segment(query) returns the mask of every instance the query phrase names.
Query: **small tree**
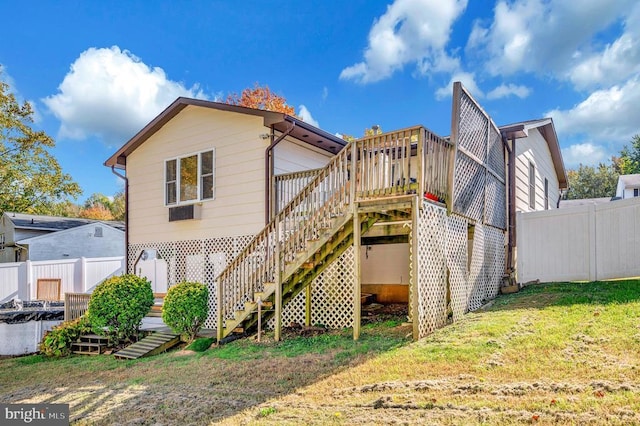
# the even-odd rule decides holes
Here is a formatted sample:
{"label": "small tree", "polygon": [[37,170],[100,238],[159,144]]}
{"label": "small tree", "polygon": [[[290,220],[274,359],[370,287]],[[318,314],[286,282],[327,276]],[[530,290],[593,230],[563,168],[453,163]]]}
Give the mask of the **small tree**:
{"label": "small tree", "polygon": [[165,298],[163,306],[162,319],[174,332],[187,337],[189,342],[193,341],[207,317],[208,313],[208,289],[204,284],[191,282],[182,282],[170,288]]}
{"label": "small tree", "polygon": [[150,282],[144,278],[128,274],[106,279],[96,287],[91,296],[89,303],[87,315],[95,333],[106,335],[114,341],[129,340],[133,337],[137,337],[142,320],[149,311],[154,302],[154,298]]}

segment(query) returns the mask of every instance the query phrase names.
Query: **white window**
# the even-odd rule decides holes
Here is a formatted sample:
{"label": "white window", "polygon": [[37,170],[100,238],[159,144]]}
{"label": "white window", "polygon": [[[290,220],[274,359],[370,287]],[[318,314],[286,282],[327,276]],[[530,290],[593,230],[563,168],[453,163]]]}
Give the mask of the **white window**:
{"label": "white window", "polygon": [[188,204],[201,201],[214,199],[214,173],[215,155],[214,150],[210,150],[170,159],[165,161],[165,204],[169,206],[171,205]]}
{"label": "white window", "polygon": [[529,165],[529,207],[534,211],[536,207],[536,195],[535,193],[536,189],[535,182],[535,165],[530,162]]}

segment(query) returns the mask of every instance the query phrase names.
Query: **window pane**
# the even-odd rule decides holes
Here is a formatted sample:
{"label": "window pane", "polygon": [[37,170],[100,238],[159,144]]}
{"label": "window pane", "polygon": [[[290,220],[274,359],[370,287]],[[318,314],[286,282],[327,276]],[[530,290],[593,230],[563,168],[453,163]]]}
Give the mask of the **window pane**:
{"label": "window pane", "polygon": [[166,180],[167,182],[176,180],[176,160],[171,160],[166,162]]}
{"label": "window pane", "polygon": [[171,183],[167,183],[167,189],[166,187],[167,192],[166,196],[167,204],[175,204],[176,202],[176,183],[174,182],[169,182]]}
{"label": "window pane", "polygon": [[202,177],[201,189],[202,193],[201,199],[212,199],[213,197],[213,175],[210,174],[210,175]]}
{"label": "window pane", "polygon": [[203,152],[201,155],[201,171],[202,175],[205,175],[213,173],[213,151],[206,151],[208,152]]}
{"label": "window pane", "polygon": [[197,199],[197,187],[198,179],[197,154],[192,156],[183,158],[180,159],[180,201],[188,201]]}

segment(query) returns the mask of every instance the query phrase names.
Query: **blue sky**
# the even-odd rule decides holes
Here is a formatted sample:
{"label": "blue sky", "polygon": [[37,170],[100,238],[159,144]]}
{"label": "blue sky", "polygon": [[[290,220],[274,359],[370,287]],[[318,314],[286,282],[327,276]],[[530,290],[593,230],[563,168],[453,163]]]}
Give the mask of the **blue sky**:
{"label": "blue sky", "polygon": [[36,125],[56,138],[55,156],[84,190],[81,200],[96,192],[110,195],[121,189],[119,181],[102,163],[115,151],[179,95],[216,100],[260,82],[285,97],[302,118],[330,132],[361,136],[365,128],[377,123],[385,131],[421,124],[443,136],[450,133],[451,83],[460,79],[498,125],[548,116],[554,118],[567,168],[609,160],[640,129],[640,4],[635,0],[514,0],[510,1],[412,0],[242,1],[117,1],[3,2],[3,40],[0,46],[1,75],[20,99],[31,101],[36,111]]}

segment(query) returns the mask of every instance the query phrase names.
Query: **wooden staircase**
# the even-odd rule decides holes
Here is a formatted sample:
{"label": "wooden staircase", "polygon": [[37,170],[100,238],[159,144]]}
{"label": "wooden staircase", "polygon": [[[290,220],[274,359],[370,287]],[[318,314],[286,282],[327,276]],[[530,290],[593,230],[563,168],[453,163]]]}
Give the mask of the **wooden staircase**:
{"label": "wooden staircase", "polygon": [[143,357],[155,355],[163,352],[178,344],[180,341],[180,336],[175,334],[160,332],[153,332],[153,333],[139,341],[119,351],[114,354],[115,358],[120,359],[135,359]]}
{"label": "wooden staircase", "polygon": [[71,352],[75,354],[84,355],[101,355],[108,346],[108,338],[106,337],[93,334],[81,335],[77,342],[72,343],[71,348]]}
{"label": "wooden staircase", "polygon": [[378,222],[406,222],[411,216],[416,196],[431,194],[439,200],[446,197],[446,181],[450,144],[419,126],[390,134],[378,135],[351,142],[340,152],[334,156],[326,167],[314,173],[315,177],[284,206],[277,206],[279,211],[264,228],[225,269],[217,278],[218,341],[235,332],[246,333],[258,324],[258,304],[264,321],[273,317],[279,309],[301,292],[350,246],[354,245],[354,235],[364,235]]}

